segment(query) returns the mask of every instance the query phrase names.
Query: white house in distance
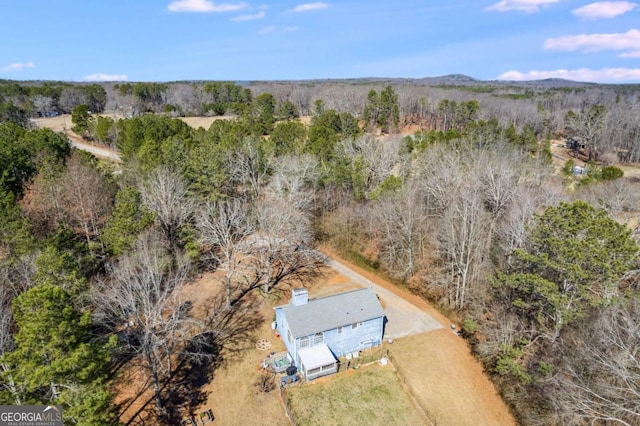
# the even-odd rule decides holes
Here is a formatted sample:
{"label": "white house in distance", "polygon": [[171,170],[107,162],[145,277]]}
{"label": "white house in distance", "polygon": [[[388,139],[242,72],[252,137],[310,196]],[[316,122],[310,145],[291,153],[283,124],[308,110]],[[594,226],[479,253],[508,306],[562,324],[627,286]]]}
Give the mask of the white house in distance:
{"label": "white house in distance", "polygon": [[290,303],[276,308],[276,327],[283,339],[291,359],[308,380],[337,372],[337,357],[372,348],[382,343],[385,313],[375,293],[369,287],[315,299],[309,299],[307,289],[294,289]]}

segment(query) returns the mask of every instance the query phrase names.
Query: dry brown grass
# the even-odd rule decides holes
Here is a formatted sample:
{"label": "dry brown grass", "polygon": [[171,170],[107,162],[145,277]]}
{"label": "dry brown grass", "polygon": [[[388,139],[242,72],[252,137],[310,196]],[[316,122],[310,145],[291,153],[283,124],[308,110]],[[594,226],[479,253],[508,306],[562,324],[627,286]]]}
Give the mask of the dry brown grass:
{"label": "dry brown grass", "polygon": [[203,129],[208,130],[211,125],[214,121],[221,120],[227,120],[235,118],[230,116],[215,116],[213,117],[180,117],[180,119],[190,126],[196,129],[200,127],[205,128]]}
{"label": "dry brown grass", "polygon": [[442,425],[471,426],[516,425],[515,421],[493,385],[483,373],[481,365],[475,360],[463,339],[452,332],[449,328],[438,330],[396,340],[389,347],[389,355],[391,360],[397,367],[400,375],[420,405],[428,414],[435,424]]}
{"label": "dry brown grass", "polygon": [[[262,372],[260,367],[263,359],[272,351],[276,352],[286,350],[283,342],[275,336],[270,328],[274,313],[271,302],[258,296],[252,301],[261,319],[261,325],[250,336],[250,340],[235,344],[224,350],[222,354],[224,361],[214,373],[211,381],[203,386],[200,390],[206,397],[206,402],[195,408],[194,413],[208,409],[212,409],[217,424],[232,425],[279,425],[288,423],[277,390],[267,393],[260,392],[254,385]],[[215,274],[203,274],[201,279],[185,287],[184,297],[199,303],[194,304],[194,313],[201,315],[208,308],[203,302],[221,293],[223,288]],[[271,343],[271,347],[265,351],[258,350],[254,343],[261,339],[268,339]]]}
{"label": "dry brown grass", "polygon": [[216,418],[216,423],[224,425],[278,425],[289,424],[277,390],[267,393],[262,393],[256,388],[255,384],[261,373],[260,365],[265,356],[271,351],[277,351],[284,350],[284,346],[280,340],[275,338],[270,328],[270,316],[255,338],[269,338],[273,344],[272,348],[268,351],[260,351],[254,347],[238,352],[234,358],[227,361],[217,370],[212,381],[204,387],[203,391],[207,393],[209,399],[201,406],[202,410],[211,408]]}

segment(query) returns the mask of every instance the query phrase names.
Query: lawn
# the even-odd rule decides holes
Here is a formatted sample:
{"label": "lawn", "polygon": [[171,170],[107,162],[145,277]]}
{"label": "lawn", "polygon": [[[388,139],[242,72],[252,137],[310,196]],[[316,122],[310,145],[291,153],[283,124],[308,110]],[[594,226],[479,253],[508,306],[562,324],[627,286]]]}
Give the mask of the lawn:
{"label": "lawn", "polygon": [[429,424],[429,420],[415,408],[391,366],[372,365],[323,379],[301,386],[287,389],[285,396],[296,424],[301,425],[352,425],[356,424],[379,425],[420,425]]}

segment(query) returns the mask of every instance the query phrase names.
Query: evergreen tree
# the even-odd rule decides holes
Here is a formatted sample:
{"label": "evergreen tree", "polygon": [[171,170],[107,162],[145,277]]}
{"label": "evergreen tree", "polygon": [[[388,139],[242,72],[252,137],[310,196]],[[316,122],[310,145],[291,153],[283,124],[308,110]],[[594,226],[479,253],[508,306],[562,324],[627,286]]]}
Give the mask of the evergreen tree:
{"label": "evergreen tree", "polygon": [[3,355],[1,362],[11,368],[3,373],[3,381],[9,373],[17,388],[21,390],[23,403],[63,405],[65,412],[72,424],[85,425],[105,424],[112,418],[111,398],[106,386],[107,368],[110,360],[109,349],[114,342],[108,344],[91,341],[91,317],[89,312],[79,312],[74,308],[72,296],[61,287],[46,284],[36,286],[16,297],[13,304],[14,317],[17,329],[15,336],[15,349]]}
{"label": "evergreen tree", "polygon": [[101,238],[107,247],[109,251],[116,255],[121,254],[132,248],[140,232],[152,225],[154,220],[154,216],[147,208],[142,205],[140,193],[132,187],[124,186],[116,195],[115,205],[111,216],[107,222],[102,234]]}
{"label": "evergreen tree", "polygon": [[581,200],[570,204],[562,203],[557,207],[550,207],[541,215],[537,216],[525,248],[515,250],[512,254],[511,268],[507,272],[498,274],[497,285],[505,294],[521,317],[526,318],[543,335],[555,341],[564,326],[583,315],[588,307],[609,304],[618,295],[618,281],[637,261],[638,247],[626,228],[609,217],[605,210],[597,210]]}

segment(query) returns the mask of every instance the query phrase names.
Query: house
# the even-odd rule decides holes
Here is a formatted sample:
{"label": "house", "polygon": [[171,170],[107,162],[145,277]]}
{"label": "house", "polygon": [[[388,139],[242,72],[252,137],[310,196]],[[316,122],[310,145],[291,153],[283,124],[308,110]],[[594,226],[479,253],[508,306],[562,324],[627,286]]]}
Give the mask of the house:
{"label": "house", "polygon": [[276,327],[283,339],[291,359],[308,380],[337,372],[337,357],[343,356],[380,345],[382,341],[385,314],[375,293],[369,287],[315,299],[309,299],[307,289],[294,289],[290,303],[276,308]]}

